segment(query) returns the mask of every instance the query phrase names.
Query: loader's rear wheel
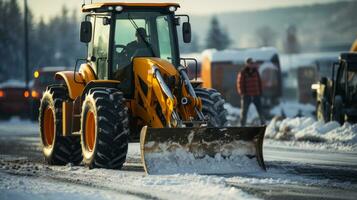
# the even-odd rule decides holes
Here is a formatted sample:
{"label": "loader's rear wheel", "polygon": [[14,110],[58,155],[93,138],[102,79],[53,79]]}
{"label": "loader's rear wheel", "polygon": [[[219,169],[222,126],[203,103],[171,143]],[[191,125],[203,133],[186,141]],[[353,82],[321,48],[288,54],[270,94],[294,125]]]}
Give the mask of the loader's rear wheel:
{"label": "loader's rear wheel", "polygon": [[226,117],[227,113],[223,106],[225,102],[225,101],[220,93],[214,89],[199,88],[195,88],[196,95],[201,98],[202,102],[202,111],[204,115],[208,118],[209,126],[218,127],[226,126],[227,125],[227,121]]}
{"label": "loader's rear wheel", "polygon": [[65,165],[69,163],[78,164],[82,161],[82,155],[80,145],[80,138],[73,136],[62,137],[62,103],[66,98],[67,89],[63,86],[54,86],[46,90],[42,98],[40,108],[39,115],[39,119],[41,140],[43,148],[43,152],[45,160],[48,164],[57,165]]}
{"label": "loader's rear wheel", "polygon": [[84,163],[91,168],[97,168],[120,169],[123,165],[125,161],[128,147],[128,140],[129,134],[127,110],[124,100],[122,92],[116,89],[108,88],[93,88],[88,93],[83,103],[81,121],[81,135],[83,158]]}

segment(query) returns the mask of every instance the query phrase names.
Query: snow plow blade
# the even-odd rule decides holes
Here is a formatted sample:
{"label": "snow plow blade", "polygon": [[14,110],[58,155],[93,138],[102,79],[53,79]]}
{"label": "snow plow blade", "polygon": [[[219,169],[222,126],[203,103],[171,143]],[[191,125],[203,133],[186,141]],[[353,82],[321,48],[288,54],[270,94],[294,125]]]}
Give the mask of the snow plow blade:
{"label": "snow plow blade", "polygon": [[141,153],[141,157],[145,170],[147,174],[168,174],[187,173],[210,174],[223,174],[246,173],[246,172],[266,170],[263,157],[262,147],[266,126],[256,127],[226,127],[222,128],[210,127],[182,128],[148,128],[146,125],[141,131],[140,143]]}

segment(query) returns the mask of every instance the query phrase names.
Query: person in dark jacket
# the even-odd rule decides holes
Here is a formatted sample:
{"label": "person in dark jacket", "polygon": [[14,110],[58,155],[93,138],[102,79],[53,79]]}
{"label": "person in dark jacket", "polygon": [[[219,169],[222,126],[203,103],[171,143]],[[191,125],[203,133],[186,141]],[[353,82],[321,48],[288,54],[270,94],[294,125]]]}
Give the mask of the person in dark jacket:
{"label": "person in dark jacket", "polygon": [[250,103],[254,104],[259,115],[261,125],[264,123],[262,111],[261,99],[260,98],[262,94],[262,86],[260,76],[255,63],[252,58],[247,58],[245,63],[245,67],[238,73],[237,80],[237,88],[238,92],[241,97],[241,118],[240,120],[241,126],[245,126],[247,117],[247,113],[249,108]]}

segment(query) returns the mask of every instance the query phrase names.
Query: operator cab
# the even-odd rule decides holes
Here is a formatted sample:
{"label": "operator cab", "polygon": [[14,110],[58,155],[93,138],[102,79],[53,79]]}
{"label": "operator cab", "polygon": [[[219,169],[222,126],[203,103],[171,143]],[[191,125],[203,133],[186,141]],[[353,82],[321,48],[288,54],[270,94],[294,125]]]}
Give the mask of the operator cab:
{"label": "operator cab", "polygon": [[[81,26],[81,41],[88,44],[88,61],[99,79],[110,80],[120,80],[121,90],[126,94],[133,94],[133,70],[132,63],[134,58],[139,57],[154,57],[169,61],[175,66],[178,67],[180,63],[179,51],[176,26],[180,25],[179,17],[174,14],[179,5],[172,3],[99,3],[82,6],[83,12],[89,12]],[[183,34],[185,42],[190,42],[191,33],[189,22],[183,22]],[[188,16],[184,15],[188,20]]]}
{"label": "operator cab", "polygon": [[353,103],[357,102],[357,53],[342,53],[340,56],[340,65],[338,69],[337,75],[336,86],[336,95],[340,95],[345,98],[345,102],[349,103]]}

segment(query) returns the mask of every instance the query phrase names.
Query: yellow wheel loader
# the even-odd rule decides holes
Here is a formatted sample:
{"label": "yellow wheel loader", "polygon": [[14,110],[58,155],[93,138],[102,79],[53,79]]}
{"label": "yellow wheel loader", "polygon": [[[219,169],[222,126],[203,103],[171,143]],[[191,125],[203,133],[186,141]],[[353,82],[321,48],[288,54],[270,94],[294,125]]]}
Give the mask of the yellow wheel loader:
{"label": "yellow wheel loader", "polygon": [[129,142],[140,142],[141,157],[145,171],[149,174],[165,174],[185,172],[204,173],[217,173],[218,167],[214,164],[230,163],[220,173],[237,173],[246,164],[252,163],[265,170],[262,152],[262,146],[265,127],[227,127],[226,112],[223,107],[224,101],[219,93],[213,89],[200,88],[200,84],[189,80],[185,66],[180,65],[185,59],[180,57],[179,52],[177,28],[181,28],[184,42],[188,43],[191,39],[191,28],[188,15],[174,15],[179,5],[172,3],[125,3],[113,2],[83,5],[82,10],[85,14],[85,20],[81,23],[80,40],[87,44],[87,59],[77,59],[74,71],[64,71],[56,73],[55,78],[61,81],[61,84],[48,86],[41,101],[39,120],[44,157],[48,164],[61,165],[69,163],[78,164],[82,162],[90,168],[101,168],[120,169],[126,161]]}

